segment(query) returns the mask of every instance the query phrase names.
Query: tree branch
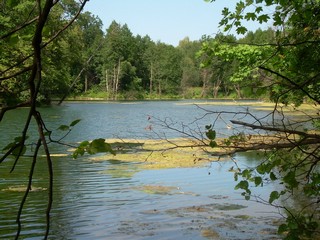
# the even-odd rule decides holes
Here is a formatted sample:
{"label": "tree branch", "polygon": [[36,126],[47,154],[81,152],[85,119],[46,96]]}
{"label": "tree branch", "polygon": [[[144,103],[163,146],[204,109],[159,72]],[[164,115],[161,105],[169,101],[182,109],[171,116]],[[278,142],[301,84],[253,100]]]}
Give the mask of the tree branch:
{"label": "tree branch", "polygon": [[270,69],[263,66],[259,66],[258,68],[269,72],[276,75],[277,76],[287,81],[288,82],[297,89],[302,91],[305,94],[311,99],[318,103],[319,104],[320,104],[320,100],[314,97],[307,91],[302,87],[304,86],[301,86],[293,81],[287,77],[281,74]]}
{"label": "tree branch", "polygon": [[11,31],[1,36],[0,37],[0,41],[8,37],[24,28],[30,25],[38,20],[38,16],[36,17],[31,20],[20,26],[19,26]]}
{"label": "tree branch", "polygon": [[248,127],[254,130],[258,129],[263,130],[274,132],[277,132],[291,134],[296,134],[302,136],[306,138],[318,139],[319,142],[320,140],[320,135],[316,134],[311,134],[304,132],[295,130],[285,129],[273,127],[258,125],[250,124],[245,122],[234,120],[230,120],[232,124]]}

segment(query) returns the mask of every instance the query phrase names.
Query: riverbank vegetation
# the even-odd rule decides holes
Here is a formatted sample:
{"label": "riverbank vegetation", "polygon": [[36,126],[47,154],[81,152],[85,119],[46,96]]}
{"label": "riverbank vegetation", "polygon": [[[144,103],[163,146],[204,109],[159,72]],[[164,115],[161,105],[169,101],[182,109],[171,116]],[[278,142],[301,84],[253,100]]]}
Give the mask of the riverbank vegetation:
{"label": "riverbank vegetation", "polygon": [[[212,67],[217,59],[229,63],[235,63],[230,79],[234,84],[240,97],[240,88],[236,86],[245,82],[249,85],[263,79],[263,85],[268,87],[269,99],[276,103],[271,111],[263,116],[253,115],[248,109],[241,112],[215,111],[206,111],[215,119],[212,124],[208,125],[206,134],[213,148],[217,147],[224,148],[227,154],[233,156],[237,153],[259,149],[264,150],[265,158],[256,167],[240,168],[235,165],[237,171],[234,175],[237,184],[235,189],[241,189],[243,197],[248,200],[254,198],[258,201],[275,206],[286,217],[286,222],[279,226],[278,232],[287,234],[285,239],[307,239],[319,236],[319,215],[320,211],[319,189],[320,177],[319,170],[320,148],[319,123],[320,85],[319,60],[320,46],[319,21],[320,17],[318,1],[269,1],[238,1],[234,10],[226,8],[222,11],[223,17],[220,24],[227,31],[233,26],[238,33],[248,33],[245,22],[250,21],[258,23],[266,22],[272,19],[275,33],[266,43],[253,44],[223,40],[219,42],[212,41],[204,43],[201,52],[203,67]],[[238,128],[229,139],[221,143],[216,140],[215,123],[220,116],[230,120],[230,124]],[[268,199],[262,199],[251,194],[251,187],[261,187],[269,183],[281,184],[279,189],[271,192]],[[313,116],[305,111],[299,111],[299,115],[292,117],[281,105],[293,105],[293,111],[304,102],[308,102],[310,107],[315,109]],[[259,136],[263,139],[252,141],[253,137]],[[269,8],[273,9],[272,14],[267,13]],[[298,204],[297,197],[302,200]]]}
{"label": "riverbank vegetation", "polygon": [[[219,98],[266,98],[267,94],[265,80],[262,76],[245,81],[231,79],[232,71],[240,64],[237,60],[227,63],[217,58],[212,59],[213,63],[210,68],[200,68],[205,57],[198,54],[204,43],[225,40],[236,43],[265,44],[274,41],[275,31],[271,29],[265,30],[258,29],[254,32],[250,32],[240,39],[230,35],[205,36],[196,41],[192,41],[187,37],[181,40],[178,46],[174,46],[153,40],[148,36],[134,35],[127,24],[121,24],[114,21],[104,30],[101,20],[90,12],[80,12],[75,22],[61,33],[59,37],[53,41],[52,36],[64,26],[79,9],[79,4],[75,1],[59,1],[52,10],[43,35],[45,48],[43,60],[43,81],[37,98],[39,102],[49,102],[53,99],[59,100],[67,98],[78,99],[95,98],[113,100],[125,99],[129,100],[136,99]],[[33,24],[37,20],[28,15],[28,9],[34,5],[34,1],[24,1],[20,3],[13,1],[1,5],[1,27],[2,45],[0,55],[0,70],[2,74],[0,94],[0,98],[5,105],[25,102],[29,94],[24,80],[25,76],[17,73],[24,73],[30,71],[30,56],[32,49],[30,42],[32,40]],[[17,61],[14,56],[20,56]],[[18,31],[17,26],[23,28]]]}

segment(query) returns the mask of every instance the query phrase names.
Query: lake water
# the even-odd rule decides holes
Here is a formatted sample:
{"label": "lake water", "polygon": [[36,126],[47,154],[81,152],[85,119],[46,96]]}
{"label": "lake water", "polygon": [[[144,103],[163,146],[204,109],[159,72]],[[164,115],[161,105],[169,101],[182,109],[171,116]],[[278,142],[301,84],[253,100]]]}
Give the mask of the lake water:
{"label": "lake water", "polygon": [[[229,159],[202,167],[153,170],[143,170],[138,166],[143,163],[129,163],[109,160],[97,162],[86,156],[74,160],[70,155],[62,157],[53,157],[54,171],[54,201],[51,217],[50,239],[260,239],[277,239],[275,222],[279,217],[276,209],[251,201],[245,201],[241,195],[241,191],[234,191],[235,184],[232,172],[228,171],[234,163]],[[168,123],[172,126],[179,128],[187,125],[199,130],[216,119],[216,116],[204,116],[205,112],[189,101],[153,101],[149,102],[128,102],[98,103],[80,102],[66,103],[62,106],[54,106],[40,109],[48,128],[53,130],[62,124],[69,124],[76,119],[82,120],[64,140],[71,144],[100,137],[108,139],[113,138],[148,139],[163,136],[170,138],[181,137],[181,133],[161,127],[159,123]],[[24,157],[18,163],[14,172],[9,174],[14,159],[8,159],[0,165],[0,239],[14,239],[16,228],[15,218],[28,178],[28,171],[31,161],[29,157]],[[23,213],[21,239],[42,239],[45,229],[45,212],[47,201],[47,177],[45,158],[40,158],[37,163],[33,184],[34,189],[30,194]],[[27,113],[27,109],[19,109],[6,115],[0,127],[0,147],[3,148],[12,138],[20,135],[22,128],[21,124]],[[201,107],[215,111],[244,111],[245,107],[236,106],[201,105]],[[240,166],[248,166],[257,164],[257,156],[243,154],[236,157]],[[230,135],[232,130],[225,127],[229,120],[223,115],[216,123],[216,129],[224,135]],[[272,190],[274,186],[267,186],[262,189],[255,189],[255,194],[268,199],[268,191]],[[67,148],[57,145],[50,145],[51,153],[66,153]],[[112,174],[112,169],[119,169],[119,165],[126,174]],[[37,138],[30,134],[30,143]],[[254,111],[258,115],[263,115],[264,111]],[[58,138],[62,135],[55,132],[54,136]],[[153,132],[148,130],[151,124]],[[30,145],[28,153],[33,149]]]}

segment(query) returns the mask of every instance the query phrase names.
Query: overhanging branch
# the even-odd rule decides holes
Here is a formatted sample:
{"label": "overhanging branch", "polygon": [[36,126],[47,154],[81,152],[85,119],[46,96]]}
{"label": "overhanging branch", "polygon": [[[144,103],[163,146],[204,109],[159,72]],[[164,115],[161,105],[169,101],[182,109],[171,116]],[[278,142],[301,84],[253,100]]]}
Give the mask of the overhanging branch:
{"label": "overhanging branch", "polygon": [[314,97],[307,91],[302,87],[304,87],[302,84],[302,86],[298,84],[289,78],[279,73],[274,71],[274,70],[267,68],[263,66],[259,66],[259,69],[261,69],[271,73],[285,80],[290,83],[293,88],[300,90],[307,96],[311,99],[320,104],[320,100]]}
{"label": "overhanging branch", "polygon": [[291,134],[296,134],[302,136],[306,138],[317,139],[319,142],[320,140],[320,135],[316,134],[311,134],[306,132],[294,130],[288,129],[279,128],[267,126],[250,124],[245,122],[234,120],[230,120],[230,122],[236,125],[240,125],[246,127],[248,127],[254,130],[258,129],[267,131],[284,133]]}

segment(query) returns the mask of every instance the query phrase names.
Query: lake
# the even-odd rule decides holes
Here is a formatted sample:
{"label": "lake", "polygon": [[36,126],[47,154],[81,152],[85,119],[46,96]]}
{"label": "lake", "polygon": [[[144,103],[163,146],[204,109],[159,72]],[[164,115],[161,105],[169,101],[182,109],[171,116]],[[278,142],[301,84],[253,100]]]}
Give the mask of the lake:
{"label": "lake", "polygon": [[[50,144],[51,153],[69,153],[67,156],[60,155],[53,156],[54,174],[54,201],[51,217],[50,239],[204,239],[258,239],[277,239],[276,232],[279,215],[277,209],[252,201],[244,201],[240,191],[233,190],[236,183],[233,178],[234,173],[228,170],[235,164],[229,159],[191,168],[145,169],[141,168],[142,162],[113,161],[112,154],[103,161],[93,161],[91,156],[86,156],[72,160],[68,147]],[[213,111],[246,111],[247,107],[237,103],[233,105],[212,104],[208,101],[140,101],[134,102],[68,102],[60,106],[45,107],[40,109],[49,129],[55,130],[62,124],[69,124],[76,119],[82,120],[63,141],[71,144],[96,138],[115,139],[155,139],[160,137],[173,138],[184,137],[179,131],[170,131],[160,124],[166,123],[177,128],[203,130],[205,125],[211,124],[217,116],[205,115],[203,108]],[[18,163],[14,172],[9,174],[14,159],[8,159],[0,165],[0,239],[14,239],[16,228],[15,218],[27,182],[31,160],[24,156]],[[45,211],[47,202],[47,179],[45,158],[39,157],[37,164],[32,188],[22,215],[22,226],[21,239],[42,239],[45,229]],[[26,117],[27,109],[18,109],[6,115],[0,127],[1,134],[0,139],[2,149],[14,137],[20,136],[22,129],[21,122]],[[240,166],[252,166],[257,164],[258,158],[256,154],[240,154],[235,158]],[[216,123],[215,127],[222,137],[231,135],[233,131],[226,127],[229,119],[223,114]],[[276,187],[269,185],[262,188],[255,188],[253,193],[268,200],[268,192]],[[252,109],[255,114],[262,116],[266,112]],[[35,141],[36,137],[31,134],[28,142]],[[63,134],[58,132],[53,135],[58,138]],[[26,153],[32,153],[32,144]],[[194,104],[199,104],[200,108]],[[250,121],[246,118],[241,119]]]}

